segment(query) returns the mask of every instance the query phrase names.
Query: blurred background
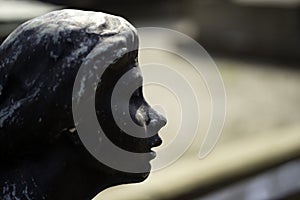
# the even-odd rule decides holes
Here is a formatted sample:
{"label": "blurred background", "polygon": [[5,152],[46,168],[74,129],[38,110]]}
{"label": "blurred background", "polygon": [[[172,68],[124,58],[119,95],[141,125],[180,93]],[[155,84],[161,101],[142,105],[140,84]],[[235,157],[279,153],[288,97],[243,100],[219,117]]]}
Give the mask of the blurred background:
{"label": "blurred background", "polygon": [[[166,168],[153,172],[144,183],[118,186],[108,189],[98,195],[95,200],[107,199],[154,200],[183,200],[245,199],[249,200],[264,199],[300,199],[300,58],[300,0],[166,0],[162,1],[156,0],[149,1],[139,0],[58,0],[26,1],[0,0],[0,41],[4,40],[11,31],[24,21],[51,11],[66,8],[100,11],[121,16],[130,21],[135,27],[154,26],[170,28],[185,33],[199,42],[212,57],[219,69],[223,78],[227,96],[227,116],[223,132],[214,150],[205,158],[200,160],[198,156],[199,150],[205,136],[208,126],[210,111],[207,107],[209,103],[209,96],[205,84],[199,77],[195,77],[191,67],[169,54],[142,51],[139,58],[141,63],[162,57],[168,61],[168,65],[186,74],[187,79],[194,84],[200,104],[199,106],[202,118],[197,136],[190,147],[181,158]],[[166,105],[164,112],[170,122],[160,133],[164,141],[162,148],[172,142],[178,129],[180,110],[172,95],[162,89],[149,86],[145,88],[145,93],[150,103]],[[170,41],[170,48],[188,49],[189,44],[179,41]],[[149,41],[158,39],[149,36]]]}

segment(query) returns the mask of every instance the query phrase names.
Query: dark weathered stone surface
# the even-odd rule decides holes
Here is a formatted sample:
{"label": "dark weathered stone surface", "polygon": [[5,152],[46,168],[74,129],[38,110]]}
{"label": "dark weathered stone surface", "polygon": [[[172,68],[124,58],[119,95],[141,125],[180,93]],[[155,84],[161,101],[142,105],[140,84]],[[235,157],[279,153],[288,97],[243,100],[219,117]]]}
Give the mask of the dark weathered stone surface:
{"label": "dark weathered stone surface", "polygon": [[[109,44],[114,46],[114,37],[121,37],[126,44],[138,45],[136,30],[124,19],[107,14],[72,10],[62,10],[53,12],[25,23],[15,30],[0,47],[0,157],[1,161],[0,172],[0,199],[89,199],[105,188],[117,184],[143,181],[150,173],[137,174],[120,172],[100,163],[90,155],[81,142],[75,130],[70,131],[74,126],[72,114],[72,93],[73,85],[78,69],[92,50],[96,45],[100,53],[106,50],[106,39],[110,37]],[[110,108],[110,100],[112,89],[119,77],[127,71],[137,66],[137,50],[124,55],[117,61],[110,61],[113,63],[103,75],[102,80],[96,95],[96,109],[99,121],[106,133],[115,143],[125,148],[138,152],[150,151],[152,147],[159,145],[161,141],[157,134],[150,139],[140,140],[126,135],[115,125]],[[134,117],[139,105],[143,105],[148,109],[143,110],[147,116],[150,108],[144,99],[141,92],[130,102],[130,111]],[[165,124],[165,120],[157,115],[153,115],[156,121],[157,130]],[[151,116],[146,120],[151,121]]]}
{"label": "dark weathered stone surface", "polygon": [[[101,43],[106,37],[110,37],[122,31],[132,31],[130,25],[120,18],[100,13],[86,12],[71,10],[53,12],[25,23],[16,29],[4,42],[0,48],[0,116],[1,138],[9,138],[14,137],[12,141],[21,142],[23,148],[30,136],[39,137],[48,141],[50,136],[53,140],[53,134],[59,134],[61,130],[68,128],[72,128],[73,122],[71,111],[71,100],[73,83],[78,69],[85,58],[97,43]],[[17,145],[8,143],[1,144],[1,148],[11,151],[9,147],[15,149]],[[42,134],[39,132],[42,130],[48,130]],[[16,134],[9,134],[14,131]]]}

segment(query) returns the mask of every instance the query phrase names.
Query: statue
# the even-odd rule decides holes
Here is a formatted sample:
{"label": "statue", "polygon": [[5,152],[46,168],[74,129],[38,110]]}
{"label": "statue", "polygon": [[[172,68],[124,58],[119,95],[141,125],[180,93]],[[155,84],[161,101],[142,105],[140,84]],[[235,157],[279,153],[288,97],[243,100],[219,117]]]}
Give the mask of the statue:
{"label": "statue", "polygon": [[[24,23],[17,28],[0,46],[0,156],[1,160],[0,173],[0,199],[59,199],[83,200],[92,198],[99,192],[109,187],[120,184],[140,182],[146,179],[150,171],[143,173],[130,173],[117,170],[105,165],[93,157],[83,145],[77,133],[72,114],[72,89],[79,68],[94,48],[102,48],[103,52],[108,45],[114,45],[114,37],[121,33],[127,33],[122,35],[121,40],[138,47],[137,34],[133,26],[122,18],[102,13],[74,10],[62,10],[52,12]],[[115,144],[121,148],[133,152],[151,152],[151,148],[159,146],[162,142],[157,133],[147,138],[138,138],[125,134],[115,123],[111,110],[111,93],[117,81],[123,74],[132,69],[139,71],[137,60],[138,50],[119,56],[118,60],[113,61],[105,71],[97,87],[95,105],[98,120],[108,138]],[[145,125],[145,132],[150,125],[158,132],[166,123],[166,119],[151,108],[144,98],[141,86],[134,93],[130,99],[129,106],[130,115],[137,125]],[[133,82],[142,80],[141,74],[137,73],[132,78]],[[141,113],[145,117],[139,118],[137,112]]]}

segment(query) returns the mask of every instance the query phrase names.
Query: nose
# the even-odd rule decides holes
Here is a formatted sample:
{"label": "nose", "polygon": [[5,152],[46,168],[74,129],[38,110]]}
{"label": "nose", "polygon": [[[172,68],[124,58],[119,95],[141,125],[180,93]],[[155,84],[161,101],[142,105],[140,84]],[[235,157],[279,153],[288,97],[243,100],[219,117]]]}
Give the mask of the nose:
{"label": "nose", "polygon": [[152,108],[150,108],[149,111],[148,115],[149,115],[150,122],[149,123],[150,128],[154,130],[153,131],[157,132],[163,127],[167,124],[167,119],[161,114]]}

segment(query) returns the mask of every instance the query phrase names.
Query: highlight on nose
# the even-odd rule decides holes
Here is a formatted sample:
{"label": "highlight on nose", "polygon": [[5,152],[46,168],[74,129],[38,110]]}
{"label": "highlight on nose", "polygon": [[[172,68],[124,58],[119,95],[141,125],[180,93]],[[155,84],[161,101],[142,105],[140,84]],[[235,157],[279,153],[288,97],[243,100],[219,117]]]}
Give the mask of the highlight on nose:
{"label": "highlight on nose", "polygon": [[159,131],[161,128],[167,124],[167,119],[161,114],[152,108],[150,108],[149,111],[148,115],[149,115],[150,120],[149,127],[151,127],[151,128],[156,130],[154,131]]}

